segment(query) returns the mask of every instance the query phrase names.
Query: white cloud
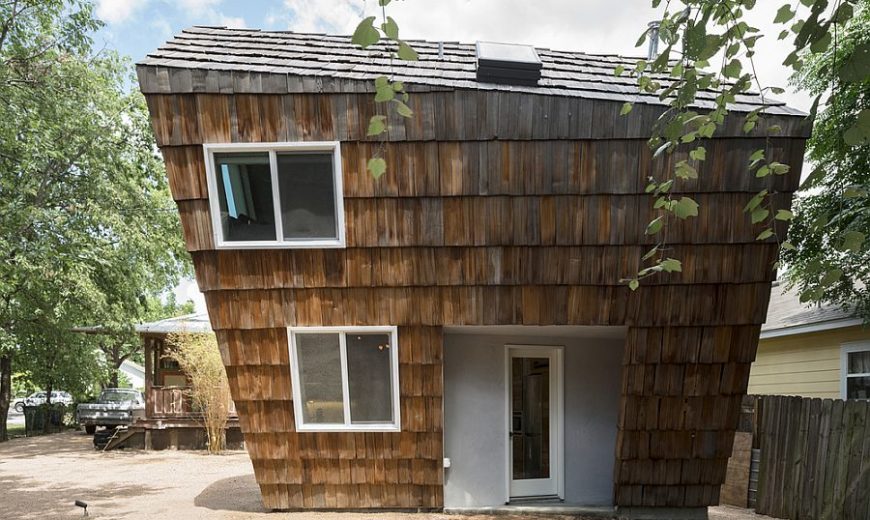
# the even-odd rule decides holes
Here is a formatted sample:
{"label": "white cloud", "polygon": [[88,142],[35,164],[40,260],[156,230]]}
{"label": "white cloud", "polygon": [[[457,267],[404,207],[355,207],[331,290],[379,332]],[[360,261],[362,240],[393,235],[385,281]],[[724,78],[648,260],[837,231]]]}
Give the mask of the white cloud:
{"label": "white cloud", "polygon": [[209,9],[214,7],[221,3],[221,0],[177,0],[177,7],[192,14],[202,13]]}
{"label": "white cloud", "polygon": [[216,25],[221,25],[230,28],[247,28],[247,23],[243,17],[233,17],[224,15],[219,13],[217,16],[218,21]]}
{"label": "white cloud", "polygon": [[117,24],[122,23],[129,19],[147,3],[146,0],[98,0],[96,10],[96,17],[110,24]]}
{"label": "white cloud", "polygon": [[[287,28],[294,31],[303,32],[323,32],[341,34],[349,34],[359,21],[362,14],[359,0],[332,0],[328,3],[321,0],[284,0],[283,4],[287,12],[280,15],[274,13],[267,16],[273,20],[283,18],[287,19]],[[429,4],[425,1],[414,0],[415,2]],[[367,4],[376,4],[376,2],[367,2]]]}

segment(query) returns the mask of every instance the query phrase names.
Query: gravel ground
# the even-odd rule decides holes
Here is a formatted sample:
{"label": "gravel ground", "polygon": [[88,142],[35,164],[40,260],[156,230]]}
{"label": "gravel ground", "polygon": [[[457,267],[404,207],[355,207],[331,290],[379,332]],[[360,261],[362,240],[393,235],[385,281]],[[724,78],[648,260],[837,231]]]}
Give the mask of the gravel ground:
{"label": "gravel ground", "polygon": [[[231,452],[225,455],[209,456],[201,452],[183,451],[125,451],[97,452],[92,448],[91,437],[77,431],[43,437],[15,439],[0,445],[0,518],[11,520],[66,518],[82,518],[82,511],[73,505],[76,499],[89,503],[90,518],[118,519],[172,518],[182,520],[194,519],[347,520],[362,518],[376,520],[462,520],[458,515],[383,513],[269,513],[262,507],[249,458],[245,452]],[[737,508],[712,508],[710,518],[714,520],[760,520],[765,518]],[[473,520],[485,520],[494,518],[480,515]],[[510,520],[510,516],[498,516],[496,520]]]}

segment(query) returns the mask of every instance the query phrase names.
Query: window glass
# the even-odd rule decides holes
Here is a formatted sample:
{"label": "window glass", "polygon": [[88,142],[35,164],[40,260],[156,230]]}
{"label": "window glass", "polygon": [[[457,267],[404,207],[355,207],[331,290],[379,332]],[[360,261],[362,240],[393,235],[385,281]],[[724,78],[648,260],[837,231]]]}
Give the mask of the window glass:
{"label": "window glass", "polygon": [[267,241],[276,239],[276,230],[269,156],[267,152],[255,153],[216,153],[214,156],[222,235],[225,241]]}
{"label": "window glass", "polygon": [[280,203],[284,238],[288,240],[313,239],[335,239],[337,235],[334,180],[333,171],[333,153],[278,153],[277,158]]}
{"label": "window glass", "polygon": [[847,399],[870,399],[870,376],[864,376],[862,377],[848,377],[846,382],[847,388]]}
{"label": "window glass", "polygon": [[296,334],[296,347],[302,411],[304,422],[324,424],[344,423],[342,376],[339,333],[325,333],[323,334]]}
{"label": "window glass", "polygon": [[848,370],[849,374],[870,374],[870,350],[866,351],[856,352],[850,352],[848,355]]}
{"label": "window glass", "polygon": [[375,423],[388,423],[393,422],[391,358],[391,348],[389,334],[361,334],[347,333],[346,341],[351,424]]}

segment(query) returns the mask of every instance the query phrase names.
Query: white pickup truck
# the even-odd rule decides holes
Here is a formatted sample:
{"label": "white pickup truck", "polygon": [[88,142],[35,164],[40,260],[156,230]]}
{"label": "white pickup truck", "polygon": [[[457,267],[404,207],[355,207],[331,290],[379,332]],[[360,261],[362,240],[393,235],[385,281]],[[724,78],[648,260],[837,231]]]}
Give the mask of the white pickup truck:
{"label": "white pickup truck", "polygon": [[132,389],[109,388],[102,391],[96,402],[79,404],[76,411],[78,424],[84,426],[86,433],[93,434],[98,426],[112,427],[132,424],[137,418],[144,417],[145,401],[142,393]]}

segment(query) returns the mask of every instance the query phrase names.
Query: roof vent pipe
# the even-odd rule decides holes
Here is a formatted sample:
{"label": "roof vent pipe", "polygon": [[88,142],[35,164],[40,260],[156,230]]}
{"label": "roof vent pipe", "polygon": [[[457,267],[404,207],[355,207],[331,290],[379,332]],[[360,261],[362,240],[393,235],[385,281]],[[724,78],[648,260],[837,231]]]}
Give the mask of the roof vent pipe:
{"label": "roof vent pipe", "polygon": [[648,23],[648,35],[649,39],[648,54],[648,61],[652,61],[658,57],[659,29],[660,25],[660,21],[653,21]]}

